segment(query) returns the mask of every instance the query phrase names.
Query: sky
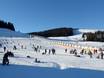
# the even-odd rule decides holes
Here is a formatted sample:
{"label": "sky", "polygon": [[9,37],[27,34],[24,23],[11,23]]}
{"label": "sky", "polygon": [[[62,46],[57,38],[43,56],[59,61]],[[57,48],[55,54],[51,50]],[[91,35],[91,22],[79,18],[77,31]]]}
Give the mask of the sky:
{"label": "sky", "polygon": [[7,22],[12,22],[15,26],[16,31],[20,31],[25,33],[30,32],[37,31],[41,31],[53,28],[67,27],[80,28],[89,28],[100,29],[104,28],[104,0],[0,0],[0,20],[3,20]]}

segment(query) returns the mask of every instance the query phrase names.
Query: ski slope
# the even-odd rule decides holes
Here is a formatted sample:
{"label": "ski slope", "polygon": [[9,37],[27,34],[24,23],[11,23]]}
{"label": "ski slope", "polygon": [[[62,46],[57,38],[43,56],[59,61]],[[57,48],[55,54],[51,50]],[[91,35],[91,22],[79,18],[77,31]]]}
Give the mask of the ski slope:
{"label": "ski slope", "polygon": [[[18,46],[18,49],[16,50],[12,50],[13,46],[8,46],[10,45],[6,44],[7,48],[13,52],[15,56],[9,58],[10,62],[10,65],[8,66],[4,66],[0,65],[1,70],[0,71],[0,77],[3,78],[22,78],[35,78],[33,77],[42,78],[51,78],[55,77],[60,78],[70,78],[68,77],[74,78],[78,77],[79,78],[84,78],[82,77],[91,78],[103,78],[104,76],[104,60],[100,59],[96,59],[95,55],[92,59],[87,55],[80,57],[76,57],[73,55],[64,52],[64,48],[60,47],[62,46],[52,45],[48,47],[44,47],[45,46],[47,42],[45,44],[37,42],[37,40],[36,39],[36,44],[43,46],[43,48],[39,51],[41,52],[36,52],[31,48],[30,47],[22,49],[16,44],[20,43],[23,39],[24,43],[23,44],[27,46],[32,46],[29,44],[29,40],[25,38],[24,39],[22,38],[17,39],[17,38],[12,39],[12,40],[9,38],[7,39],[6,37],[6,40],[9,44],[9,42],[13,41],[16,46]],[[56,55],[52,55],[46,54],[47,55],[42,55],[42,51],[43,52],[45,48],[53,48],[53,46],[56,50]],[[0,63],[2,63],[2,58],[4,54],[3,49],[1,46],[0,57]],[[36,63],[35,60],[35,58],[39,58],[37,59],[41,62],[40,63]],[[30,58],[27,58],[27,56],[30,56]],[[33,41],[35,40],[33,39],[32,39]],[[41,40],[43,41],[42,38]]]}
{"label": "ski slope", "polygon": [[[46,39],[41,37],[35,36],[34,38],[30,38],[22,37],[18,36],[20,37],[0,37],[0,44],[2,44],[2,46],[0,46],[0,70],[0,78],[70,78],[68,77],[75,78],[104,78],[104,59],[98,59],[96,58],[98,54],[95,54],[91,59],[87,54],[85,55],[80,55],[80,53],[81,49],[75,46],[85,47],[87,46],[87,48],[90,47],[98,48],[103,47],[104,43],[96,42],[90,42],[74,41],[75,36],[71,37],[69,41],[59,40],[54,40]],[[4,53],[3,48],[5,45],[6,49],[14,53],[14,57],[9,57],[10,63],[10,65],[8,66],[2,66],[2,61]],[[50,55],[48,52],[44,55],[42,55],[43,51],[44,53],[46,48],[49,52],[49,49],[52,49],[53,47],[56,51],[56,54],[54,55],[51,53]],[[74,55],[69,53],[72,48],[76,48],[78,52],[78,56],[79,55],[82,57],[77,57]],[[35,51],[34,50],[33,46],[38,47],[36,46],[41,46],[37,52]],[[40,62],[39,63],[35,62],[36,57]],[[74,47],[70,48],[70,44],[72,45],[73,43]],[[14,45],[15,45],[17,49],[15,50],[13,49]],[[68,51],[66,53],[65,50],[67,47]],[[75,37],[78,38],[78,37],[79,36]],[[28,55],[29,57],[29,58],[27,57]]]}
{"label": "ski slope", "polygon": [[20,32],[14,31],[8,29],[0,28],[0,37],[27,37],[25,38],[30,37],[28,35]]}

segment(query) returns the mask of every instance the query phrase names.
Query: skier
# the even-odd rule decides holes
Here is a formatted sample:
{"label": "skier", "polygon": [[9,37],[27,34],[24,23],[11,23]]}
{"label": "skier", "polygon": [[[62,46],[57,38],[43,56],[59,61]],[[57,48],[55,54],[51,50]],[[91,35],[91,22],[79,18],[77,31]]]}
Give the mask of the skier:
{"label": "skier", "polygon": [[47,49],[45,49],[45,53],[43,54],[46,54],[47,53]]}
{"label": "skier", "polygon": [[4,65],[8,65],[9,63],[8,55],[9,56],[13,57],[15,55],[11,52],[7,51],[7,53],[5,53],[3,57],[3,61],[2,64]]}
{"label": "skier", "polygon": [[49,48],[49,54],[50,56],[51,51]]}
{"label": "skier", "polygon": [[14,44],[13,50],[16,50],[17,48]]}
{"label": "skier", "polygon": [[0,47],[2,47],[2,44],[0,44]]}
{"label": "skier", "polygon": [[4,45],[4,53],[6,51],[6,47]]}
{"label": "skier", "polygon": [[53,55],[56,54],[55,51],[54,47],[52,50]]}
{"label": "skier", "polygon": [[91,51],[89,50],[88,54],[90,57],[91,58],[92,58],[92,54],[93,55]]}
{"label": "skier", "polygon": [[77,51],[75,48],[73,51],[73,53],[74,55]]}
{"label": "skier", "polygon": [[101,59],[103,59],[104,54],[102,50],[101,53]]}
{"label": "skier", "polygon": [[73,49],[71,49],[70,52],[70,54],[73,54]]}
{"label": "skier", "polygon": [[97,52],[96,48],[95,50],[94,48],[94,54],[98,53]]}
{"label": "skier", "polygon": [[67,49],[65,49],[65,53],[67,53]]}
{"label": "skier", "polygon": [[40,63],[40,59],[39,61],[36,57],[35,60],[35,62],[38,63]]}
{"label": "skier", "polygon": [[42,53],[42,55],[46,55],[47,51],[47,49],[44,50],[46,51]]}
{"label": "skier", "polygon": [[34,51],[38,52],[37,51],[39,50],[35,47],[34,46]]}
{"label": "skier", "polygon": [[82,49],[80,53],[82,56],[84,53],[84,49]]}
{"label": "skier", "polygon": [[75,50],[74,55],[77,56],[77,51],[76,52]]}

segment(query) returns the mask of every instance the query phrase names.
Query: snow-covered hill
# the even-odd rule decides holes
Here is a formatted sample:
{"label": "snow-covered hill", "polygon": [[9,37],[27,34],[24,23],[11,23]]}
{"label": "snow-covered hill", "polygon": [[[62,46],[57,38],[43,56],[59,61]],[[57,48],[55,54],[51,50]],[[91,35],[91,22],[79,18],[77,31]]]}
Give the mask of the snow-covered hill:
{"label": "snow-covered hill", "polygon": [[73,36],[61,37],[49,37],[49,39],[62,40],[67,40],[78,41],[82,41],[83,39],[82,38],[82,34],[85,33],[92,32],[93,33],[97,31],[104,31],[104,29],[74,29],[74,33],[73,31],[74,35]]}
{"label": "snow-covered hill", "polygon": [[[3,50],[3,46],[6,46],[8,51],[9,50],[12,51],[14,53],[14,57],[10,57],[9,59],[10,61],[10,65],[8,66],[4,66],[0,65],[0,77],[3,78],[22,78],[30,78],[28,77],[35,78],[33,77],[42,78],[49,78],[53,77],[62,78],[70,78],[68,77],[77,78],[75,77],[82,78],[84,77],[89,78],[103,78],[104,76],[104,60],[95,58],[98,55],[94,55],[93,58],[91,58],[87,55],[82,56],[80,57],[76,57],[72,54],[69,53],[71,49],[72,48],[69,48],[67,54],[65,51],[65,44],[64,47],[62,45],[50,44],[50,42],[55,42],[51,40],[52,41],[43,38],[37,37],[34,38],[2,38],[0,39],[0,43],[2,43],[2,45],[0,49],[0,63],[2,63],[2,59],[5,52]],[[54,48],[56,49],[56,55],[50,54],[49,55],[48,51],[46,55],[42,55],[43,52],[45,52],[45,49],[51,49]],[[35,47],[40,46],[42,47],[36,53],[33,48],[33,44]],[[18,50],[13,50],[13,46],[16,45],[17,49]],[[41,62],[37,63],[35,62],[35,58],[36,58]],[[96,44],[91,43],[92,45],[96,45],[98,43],[94,43]],[[78,52],[80,52],[79,48],[78,50],[77,48]],[[26,57],[29,56],[30,56],[30,58]],[[23,44],[23,48],[22,46]]]}
{"label": "snow-covered hill", "polygon": [[28,35],[20,32],[14,31],[10,31],[12,30],[0,28],[0,37],[30,37]]}
{"label": "snow-covered hill", "polygon": [[[7,49],[7,50],[12,51],[15,55],[15,57],[10,59],[11,63],[11,64],[24,65],[34,66],[47,67],[53,67],[61,69],[72,68],[74,67],[77,68],[91,69],[96,70],[104,70],[103,68],[104,68],[103,64],[104,60],[100,60],[96,59],[97,54],[96,56],[95,54],[93,59],[90,59],[88,55],[82,56],[82,58],[76,57],[72,55],[69,54],[71,53],[69,53],[71,49],[76,48],[78,51],[79,54],[81,50],[81,46],[82,48],[87,47],[86,50],[91,49],[86,46],[90,46],[88,47],[92,46],[93,47],[94,45],[98,45],[99,48],[102,44],[103,45],[102,43],[92,42],[88,43],[90,42],[68,42],[70,43],[62,41],[64,43],[62,44],[60,44],[56,43],[60,41],[57,41],[49,40],[39,37],[35,37],[33,38],[1,38],[0,40],[0,44],[2,45],[0,49],[1,54],[0,55],[1,62],[2,64],[2,60],[3,54],[6,52],[3,52],[3,49],[4,45]],[[50,48],[51,49],[54,48],[56,49],[56,55],[53,55],[51,52],[51,56],[48,52]],[[43,63],[35,63],[35,58],[37,58]],[[35,51],[34,47],[39,47],[41,46],[37,52]],[[43,51],[44,53],[46,48],[47,49],[47,53],[46,55],[42,55]],[[71,44],[75,45],[71,47],[69,46],[64,44]],[[65,48],[68,48],[68,52],[66,54],[65,52]],[[14,45],[15,45],[17,49],[15,50],[13,49]],[[27,56],[29,56],[32,58],[27,58]],[[78,47],[76,46],[80,46],[80,48]],[[97,65],[100,64],[100,66]]]}
{"label": "snow-covered hill", "polygon": [[[103,48],[104,44],[104,43],[96,42],[84,42],[76,39],[80,39],[79,35],[80,36],[85,30],[80,30],[81,33],[74,36],[68,37],[66,38],[69,38],[68,41],[61,37],[60,40],[47,39],[40,37],[36,36],[33,38],[29,38],[25,36],[20,36],[22,34],[17,32],[15,32],[16,33],[16,36],[13,31],[13,36],[12,38],[10,35],[11,33],[12,31],[8,31],[8,33],[4,32],[6,30],[0,30],[3,32],[0,32],[6,36],[3,36],[3,38],[1,34],[0,41],[0,64],[2,64],[2,60],[4,55],[6,52],[4,52],[4,46],[6,47],[6,51],[10,51],[14,53],[14,57],[9,57],[10,63],[10,65],[8,66],[4,66],[0,65],[0,78],[39,78],[70,78],[68,77],[74,78],[78,77],[79,78],[103,78],[104,76],[104,59],[97,59],[97,57],[100,53],[99,49],[98,52],[99,53],[93,54],[92,58],[87,54],[81,55],[80,53],[83,48],[88,52],[90,49],[93,53],[93,49],[96,49]],[[74,49],[76,49],[79,56],[81,57],[77,57],[73,54],[70,54],[70,51]],[[52,54],[52,50],[49,54],[49,50],[51,50],[54,48],[56,52],[56,54],[54,55]],[[18,34],[20,34],[19,37],[17,37],[17,33]],[[14,46],[16,46],[16,50],[15,51]],[[65,50],[67,47],[67,52],[65,52]],[[38,62],[34,61],[36,60],[37,57]],[[7,36],[5,35],[9,35],[9,36]],[[46,55],[45,53],[46,50]],[[10,34],[8,34],[9,32]],[[36,49],[37,47],[37,51]]]}
{"label": "snow-covered hill", "polygon": [[74,34],[80,34],[90,32],[95,33],[93,32],[100,31],[104,31],[104,29],[75,29],[74,32]]}

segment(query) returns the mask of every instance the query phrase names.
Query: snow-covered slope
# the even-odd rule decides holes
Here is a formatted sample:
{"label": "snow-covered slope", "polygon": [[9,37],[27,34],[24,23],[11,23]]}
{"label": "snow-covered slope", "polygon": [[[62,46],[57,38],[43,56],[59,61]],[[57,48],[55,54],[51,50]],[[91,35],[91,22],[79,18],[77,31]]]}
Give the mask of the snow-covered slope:
{"label": "snow-covered slope", "polygon": [[[69,41],[64,41],[65,39],[64,37],[63,40],[51,40],[36,36],[33,38],[19,37],[15,36],[13,33],[14,37],[11,38],[10,35],[8,38],[6,35],[8,35],[8,33],[7,33],[2,30],[2,31],[0,34],[6,34],[4,35],[7,37],[0,37],[0,64],[2,64],[3,57],[5,52],[4,51],[4,46],[6,46],[6,51],[8,50],[14,53],[14,57],[9,57],[10,63],[10,65],[8,66],[4,66],[0,65],[0,78],[38,78],[76,78],[103,78],[104,76],[104,59],[99,59],[95,58],[99,55],[99,50],[97,54],[94,54],[92,58],[87,54],[81,55],[80,53],[83,48],[87,49],[86,50],[86,52],[90,50],[91,47],[95,48],[99,48],[104,46],[104,43],[96,42],[83,42],[76,39],[80,39],[80,35],[82,34],[76,34],[75,36],[67,37],[68,39],[69,37]],[[76,57],[74,54],[70,54],[70,51],[73,49],[77,49],[77,52],[80,57]],[[56,53],[54,56],[51,51],[50,55],[49,53],[49,49],[53,49],[53,47],[56,51]],[[13,49],[14,45],[15,45],[17,49],[15,50]],[[36,62],[35,61],[36,57],[39,62],[38,63]],[[46,54],[42,54],[45,53],[45,49],[47,49],[47,50]],[[67,47],[67,52],[65,52],[65,50]],[[85,30],[79,30],[82,32]],[[38,47],[38,49],[36,52],[36,48]],[[62,37],[59,38],[62,39]],[[92,49],[91,51],[93,51]],[[30,57],[27,57],[28,56]]]}
{"label": "snow-covered slope", "polygon": [[[35,37],[33,38],[1,38],[0,40],[0,44],[2,44],[1,48],[0,49],[0,63],[2,63],[2,59],[3,55],[5,52],[3,52],[3,47],[6,46],[7,48],[7,50],[12,51],[15,55],[15,57],[11,58],[10,59],[10,64],[23,65],[33,66],[44,67],[49,67],[62,69],[73,68],[79,68],[88,69],[99,70],[103,70],[104,72],[104,60],[98,59],[96,57],[99,53],[96,55],[94,55],[92,59],[87,55],[85,55],[80,58],[81,57],[76,57],[72,54],[69,54],[70,50],[74,48],[75,48],[75,47],[71,47],[71,48],[67,46],[68,50],[68,51],[66,54],[65,51],[66,45],[61,44],[57,44],[56,42],[52,44],[51,43],[55,41],[45,39],[40,37]],[[88,45],[87,44],[89,43],[85,42],[87,43],[80,42],[76,43],[77,42],[73,43],[75,42],[71,43],[72,44],[77,45],[81,45],[79,46],[85,47],[89,46],[98,45],[98,43],[93,43],[93,42]],[[46,55],[42,55],[43,51],[44,53],[46,48],[48,50],[53,48],[54,48],[55,48],[56,51],[56,55],[53,55],[51,52],[51,55],[50,55],[47,50],[47,54]],[[38,47],[36,46],[40,46],[42,47],[36,52],[33,47]],[[41,61],[41,63],[35,63],[35,58],[39,58],[37,59]],[[17,48],[17,50],[13,50],[14,44]],[[76,47],[77,50],[78,50],[78,53],[80,53],[81,49],[80,49]],[[27,58],[27,56],[29,56],[32,58]],[[103,43],[99,43],[99,47],[101,44]],[[65,43],[67,43],[66,41]],[[63,42],[64,44],[64,41]]]}
{"label": "snow-covered slope", "polygon": [[79,33],[83,33],[92,32],[93,33],[97,31],[104,31],[104,29],[78,29],[77,31],[81,32]]}
{"label": "snow-covered slope", "polygon": [[75,34],[73,36],[61,37],[49,37],[49,39],[64,40],[68,40],[77,41],[82,41],[83,39],[82,40],[82,35],[83,33],[92,32],[93,33],[97,31],[104,31],[104,29],[75,29],[73,33]]}
{"label": "snow-covered slope", "polygon": [[26,34],[24,34],[20,32],[14,31],[10,31],[12,30],[0,28],[0,37],[30,37]]}

